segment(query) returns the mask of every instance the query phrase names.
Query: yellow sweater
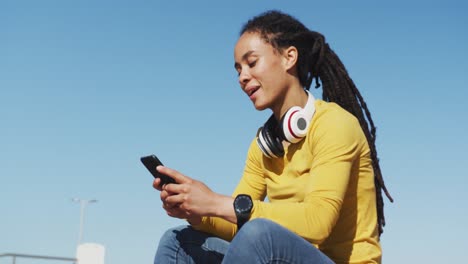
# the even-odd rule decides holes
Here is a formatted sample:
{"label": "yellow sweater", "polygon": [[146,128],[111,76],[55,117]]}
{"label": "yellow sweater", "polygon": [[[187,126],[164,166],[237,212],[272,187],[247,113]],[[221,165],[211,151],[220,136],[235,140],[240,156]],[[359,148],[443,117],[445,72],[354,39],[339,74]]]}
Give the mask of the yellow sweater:
{"label": "yellow sweater", "polygon": [[[233,197],[241,193],[251,195],[254,203],[251,219],[258,218],[269,219],[283,226],[302,237],[318,248],[337,263],[381,263],[381,253],[377,224],[376,197],[373,172],[369,146],[357,119],[337,105],[316,99],[315,105],[316,111],[307,135],[301,142],[287,146],[284,157],[272,159],[265,158],[254,139],[251,144],[248,153],[243,177],[234,192]],[[194,228],[214,234],[229,241],[234,237],[237,226],[218,217],[204,217],[202,223]],[[266,196],[269,202],[264,202]]]}

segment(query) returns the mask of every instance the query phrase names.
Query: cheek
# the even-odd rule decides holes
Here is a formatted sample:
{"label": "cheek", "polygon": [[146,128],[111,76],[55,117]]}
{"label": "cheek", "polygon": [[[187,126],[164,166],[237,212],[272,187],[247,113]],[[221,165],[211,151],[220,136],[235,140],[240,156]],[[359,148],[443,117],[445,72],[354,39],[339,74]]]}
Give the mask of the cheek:
{"label": "cheek", "polygon": [[283,77],[284,73],[284,72],[281,66],[281,62],[278,60],[274,61],[264,61],[263,63],[259,64],[254,68],[253,68],[251,73],[252,77],[258,81],[263,85],[267,85],[270,89],[274,87],[279,81],[280,83]]}
{"label": "cheek", "polygon": [[261,74],[261,81],[265,84],[269,86],[269,89],[276,89],[282,83],[283,77],[282,73],[275,68],[270,68],[266,71],[263,71]]}
{"label": "cheek", "polygon": [[263,82],[267,82],[270,81],[273,76],[272,75],[272,69],[269,67],[265,67],[265,65],[260,65],[253,70],[255,71],[252,71],[252,77],[253,77],[259,81]]}

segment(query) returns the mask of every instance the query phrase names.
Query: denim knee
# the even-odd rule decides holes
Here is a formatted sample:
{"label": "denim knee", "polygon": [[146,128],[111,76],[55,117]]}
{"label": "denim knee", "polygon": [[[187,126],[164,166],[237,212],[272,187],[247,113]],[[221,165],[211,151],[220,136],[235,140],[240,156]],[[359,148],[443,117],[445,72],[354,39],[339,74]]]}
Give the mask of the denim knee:
{"label": "denim knee", "polygon": [[318,263],[332,263],[330,259],[307,241],[279,224],[267,219],[252,219],[246,223],[238,232],[232,241],[229,249],[225,256],[225,263]]}
{"label": "denim knee", "polygon": [[189,226],[180,226],[167,230],[160,239],[160,243],[156,253],[154,263],[221,263],[225,252],[228,250],[229,243],[226,241],[203,232],[198,231]]}
{"label": "denim knee", "polygon": [[188,228],[188,226],[184,225],[180,226],[179,226],[171,228],[165,231],[163,235],[161,237],[159,241],[159,247],[169,247],[180,244],[179,243],[178,239],[177,241],[177,236],[181,231],[182,230]]}

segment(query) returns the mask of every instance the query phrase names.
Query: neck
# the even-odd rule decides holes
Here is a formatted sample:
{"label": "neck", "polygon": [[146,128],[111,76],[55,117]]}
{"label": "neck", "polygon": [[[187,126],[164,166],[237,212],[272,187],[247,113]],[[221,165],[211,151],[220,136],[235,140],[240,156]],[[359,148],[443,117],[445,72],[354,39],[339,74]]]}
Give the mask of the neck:
{"label": "neck", "polygon": [[281,97],[278,103],[272,110],[274,115],[277,120],[280,120],[283,115],[292,107],[294,106],[298,106],[302,108],[306,105],[308,99],[308,95],[306,91],[300,86],[296,86],[298,87],[291,87],[290,89],[286,89],[286,91]]}

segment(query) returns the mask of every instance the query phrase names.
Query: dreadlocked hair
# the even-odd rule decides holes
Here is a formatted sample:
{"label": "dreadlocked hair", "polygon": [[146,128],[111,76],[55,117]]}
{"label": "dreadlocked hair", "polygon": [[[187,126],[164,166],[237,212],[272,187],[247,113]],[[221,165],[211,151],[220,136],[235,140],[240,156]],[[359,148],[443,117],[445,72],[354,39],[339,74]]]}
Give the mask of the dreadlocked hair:
{"label": "dreadlocked hair", "polygon": [[379,235],[383,232],[383,227],[385,226],[384,205],[382,194],[382,190],[392,203],[393,199],[389,193],[385,185],[380,167],[375,143],[376,139],[376,128],[372,119],[371,114],[364,99],[352,80],[349,76],[347,71],[340,59],[325,41],[325,37],[321,34],[317,32],[311,31],[295,18],[282,12],[273,10],[274,11],[268,11],[253,18],[246,23],[241,30],[241,35],[246,32],[253,33],[258,33],[265,42],[270,44],[279,51],[285,48],[292,46],[296,47],[298,51],[297,71],[301,85],[308,91],[314,79],[316,83],[315,88],[320,88],[319,78],[321,80],[323,93],[321,98],[325,101],[336,103],[346,110],[351,113],[357,118],[369,144],[374,174],[374,182],[376,190],[377,211]]}

